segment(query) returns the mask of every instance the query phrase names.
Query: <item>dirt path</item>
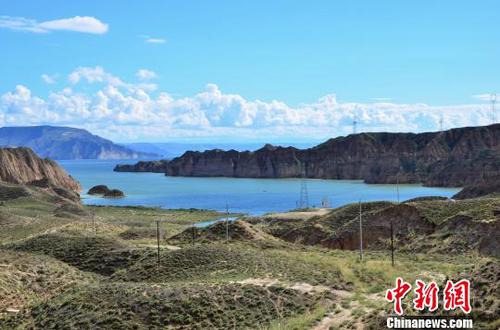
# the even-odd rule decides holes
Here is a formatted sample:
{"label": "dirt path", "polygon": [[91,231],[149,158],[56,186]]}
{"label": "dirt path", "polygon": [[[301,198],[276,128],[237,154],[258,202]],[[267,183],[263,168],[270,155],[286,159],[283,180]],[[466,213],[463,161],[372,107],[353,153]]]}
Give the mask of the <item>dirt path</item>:
{"label": "dirt path", "polygon": [[286,220],[286,219],[293,220],[307,220],[313,217],[317,216],[321,216],[326,214],[330,212],[332,209],[328,208],[316,208],[318,209],[313,209],[306,211],[296,211],[280,213],[273,213],[265,215],[261,218],[281,219]]}
{"label": "dirt path", "polygon": [[[353,293],[348,291],[338,290],[332,290],[333,293],[344,300],[349,300],[349,304],[348,307],[344,307],[342,303],[337,304],[335,310],[327,314],[319,323],[312,327],[312,330],[347,329],[345,328],[360,330],[364,329],[364,326],[360,319],[352,313],[357,309],[362,308],[365,315],[366,314],[373,312],[373,309],[366,306],[362,306],[357,300],[351,300]],[[363,295],[370,300],[380,302],[384,302],[384,297],[380,294]]]}
{"label": "dirt path", "polygon": [[[349,322],[353,326],[349,329],[363,329],[361,322],[357,321],[353,314],[353,310],[360,307],[359,301],[351,301],[349,307],[346,308],[342,306],[341,300],[349,300],[353,295],[353,293],[349,291],[331,289],[325,286],[320,285],[316,286],[306,283],[302,283],[288,284],[272,278],[250,278],[245,280],[237,282],[237,283],[254,285],[266,287],[274,285],[278,285],[305,293],[319,293],[329,291],[339,298],[334,311],[330,312],[320,321],[312,327],[312,330],[322,330],[337,329]],[[371,310],[366,309],[368,313]]]}

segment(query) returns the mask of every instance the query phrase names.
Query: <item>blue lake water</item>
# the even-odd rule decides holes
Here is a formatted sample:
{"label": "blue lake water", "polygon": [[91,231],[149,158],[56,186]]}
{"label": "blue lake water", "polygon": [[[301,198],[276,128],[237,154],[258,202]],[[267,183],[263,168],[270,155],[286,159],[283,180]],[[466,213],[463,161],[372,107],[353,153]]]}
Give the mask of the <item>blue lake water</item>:
{"label": "blue lake water", "polygon": [[[301,179],[257,179],[169,177],[159,173],[127,173],[113,172],[114,166],[119,163],[133,163],[137,161],[95,160],[58,161],[83,187],[82,197],[85,204],[113,205],[157,206],[165,208],[194,208],[224,211],[227,203],[231,212],[242,212],[256,215],[268,212],[285,211],[296,208],[300,195]],[[306,179],[310,206],[320,206],[323,198],[327,197],[333,207],[359,201],[397,200],[397,192],[396,185],[369,185],[357,180],[330,180]],[[435,195],[450,197],[461,189],[454,188],[434,188],[417,185],[399,185],[400,201],[416,197]],[[108,199],[86,195],[89,188],[99,184],[104,184],[124,191],[127,197],[120,199]]]}

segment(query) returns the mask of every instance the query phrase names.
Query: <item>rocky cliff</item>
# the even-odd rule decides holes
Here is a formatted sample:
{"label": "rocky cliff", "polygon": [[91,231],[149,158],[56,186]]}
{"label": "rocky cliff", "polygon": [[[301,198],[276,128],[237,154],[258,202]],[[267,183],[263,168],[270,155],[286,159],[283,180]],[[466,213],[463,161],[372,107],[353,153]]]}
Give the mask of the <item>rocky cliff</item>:
{"label": "rocky cliff", "polygon": [[144,172],[163,173],[167,173],[168,161],[164,160],[159,160],[157,161],[140,161],[135,164],[119,165],[115,167],[114,171],[119,172]]}
{"label": "rocky cliff", "polygon": [[0,181],[9,183],[31,185],[51,189],[56,193],[60,195],[69,194],[68,196],[73,195],[81,190],[80,184],[64,171],[58,164],[51,160],[38,157],[30,148],[0,148]]}
{"label": "rocky cliff", "polygon": [[[468,127],[453,129],[447,131],[416,134],[408,133],[362,133],[331,139],[315,147],[307,149],[286,148],[267,145],[256,151],[239,152],[234,150],[224,151],[216,149],[203,152],[187,152],[182,156],[154,167],[156,171],[161,171],[171,176],[214,176],[237,177],[274,178],[299,177],[303,174],[310,178],[341,179],[362,179],[368,183],[394,183],[398,180],[402,183],[422,183],[433,186],[460,186],[500,180],[500,124],[481,127]],[[124,168],[117,165],[116,170],[138,171],[149,166],[141,163],[141,166]]]}

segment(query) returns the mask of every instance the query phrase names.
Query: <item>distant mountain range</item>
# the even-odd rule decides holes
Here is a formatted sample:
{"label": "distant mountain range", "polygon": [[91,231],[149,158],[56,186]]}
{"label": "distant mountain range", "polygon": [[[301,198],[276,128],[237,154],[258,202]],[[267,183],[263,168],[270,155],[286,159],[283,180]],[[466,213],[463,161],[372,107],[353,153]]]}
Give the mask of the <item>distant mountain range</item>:
{"label": "distant mountain range", "polygon": [[111,141],[90,133],[86,130],[68,127],[42,126],[31,126],[29,127],[6,127],[0,128],[0,147],[29,147],[41,157],[45,157],[58,160],[85,159],[129,159],[152,158],[158,157],[159,154],[136,151],[121,145],[116,144]]}
{"label": "distant mountain range", "polygon": [[[243,151],[250,150],[255,150],[261,148],[265,143],[254,142],[246,143],[240,143],[236,142],[230,143],[198,143],[194,142],[190,143],[174,142],[159,143],[153,142],[143,142],[139,143],[122,143],[122,145],[135,151],[157,154],[166,159],[172,159],[180,156],[187,151],[202,151],[214,149],[231,150]],[[306,148],[314,146],[316,143],[311,142],[309,143],[279,143],[279,145],[286,146],[293,146],[297,148]]]}

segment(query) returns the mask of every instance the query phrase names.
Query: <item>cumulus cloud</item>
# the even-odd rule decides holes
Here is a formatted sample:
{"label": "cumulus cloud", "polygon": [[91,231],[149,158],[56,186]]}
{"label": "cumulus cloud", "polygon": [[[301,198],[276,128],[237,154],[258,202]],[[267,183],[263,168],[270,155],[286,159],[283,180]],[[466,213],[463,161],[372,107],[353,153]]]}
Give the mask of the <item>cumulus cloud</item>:
{"label": "cumulus cloud", "polygon": [[[489,104],[485,103],[469,105],[443,106],[431,106],[426,104],[380,103],[343,103],[338,101],[335,94],[326,95],[315,102],[293,106],[279,100],[264,101],[260,100],[250,100],[240,95],[224,93],[216,84],[207,84],[203,90],[191,96],[177,98],[166,92],[154,90],[158,87],[154,84],[126,82],[99,67],[79,67],[68,75],[70,86],[44,97],[34,96],[28,87],[20,85],[13,90],[0,96],[0,126],[41,124],[66,125],[86,128],[95,133],[117,140],[163,140],[173,138],[191,138],[198,137],[225,138],[232,137],[263,140],[290,139],[317,140],[351,133],[354,118],[359,122],[358,131],[422,131],[437,130],[442,116],[446,128],[473,125],[491,124]],[[93,84],[94,88],[84,88],[84,84]]]}
{"label": "cumulus cloud", "polygon": [[156,78],[157,78],[157,74],[153,71],[145,69],[140,69],[136,74],[137,77],[141,80],[150,80]]}
{"label": "cumulus cloud", "polygon": [[108,30],[108,24],[103,23],[97,18],[89,16],[77,16],[69,18],[65,18],[40,22],[36,20],[21,17],[0,16],[0,28],[4,28],[17,31],[21,31],[37,33],[48,33],[52,31],[69,31],[94,34],[105,34]]}
{"label": "cumulus cloud", "polygon": [[53,75],[43,74],[42,73],[41,78],[45,83],[50,84],[54,84],[56,81],[56,77]]}
{"label": "cumulus cloud", "polygon": [[[157,89],[157,85],[152,83],[148,83],[132,84],[124,82],[122,79],[107,72],[100,66],[94,67],[79,67],[72,72],[68,75],[68,79],[71,84],[74,85],[84,82],[92,84],[107,84],[111,86],[120,87],[127,89],[132,92],[139,89],[151,92]],[[151,71],[149,74],[153,73]]]}

